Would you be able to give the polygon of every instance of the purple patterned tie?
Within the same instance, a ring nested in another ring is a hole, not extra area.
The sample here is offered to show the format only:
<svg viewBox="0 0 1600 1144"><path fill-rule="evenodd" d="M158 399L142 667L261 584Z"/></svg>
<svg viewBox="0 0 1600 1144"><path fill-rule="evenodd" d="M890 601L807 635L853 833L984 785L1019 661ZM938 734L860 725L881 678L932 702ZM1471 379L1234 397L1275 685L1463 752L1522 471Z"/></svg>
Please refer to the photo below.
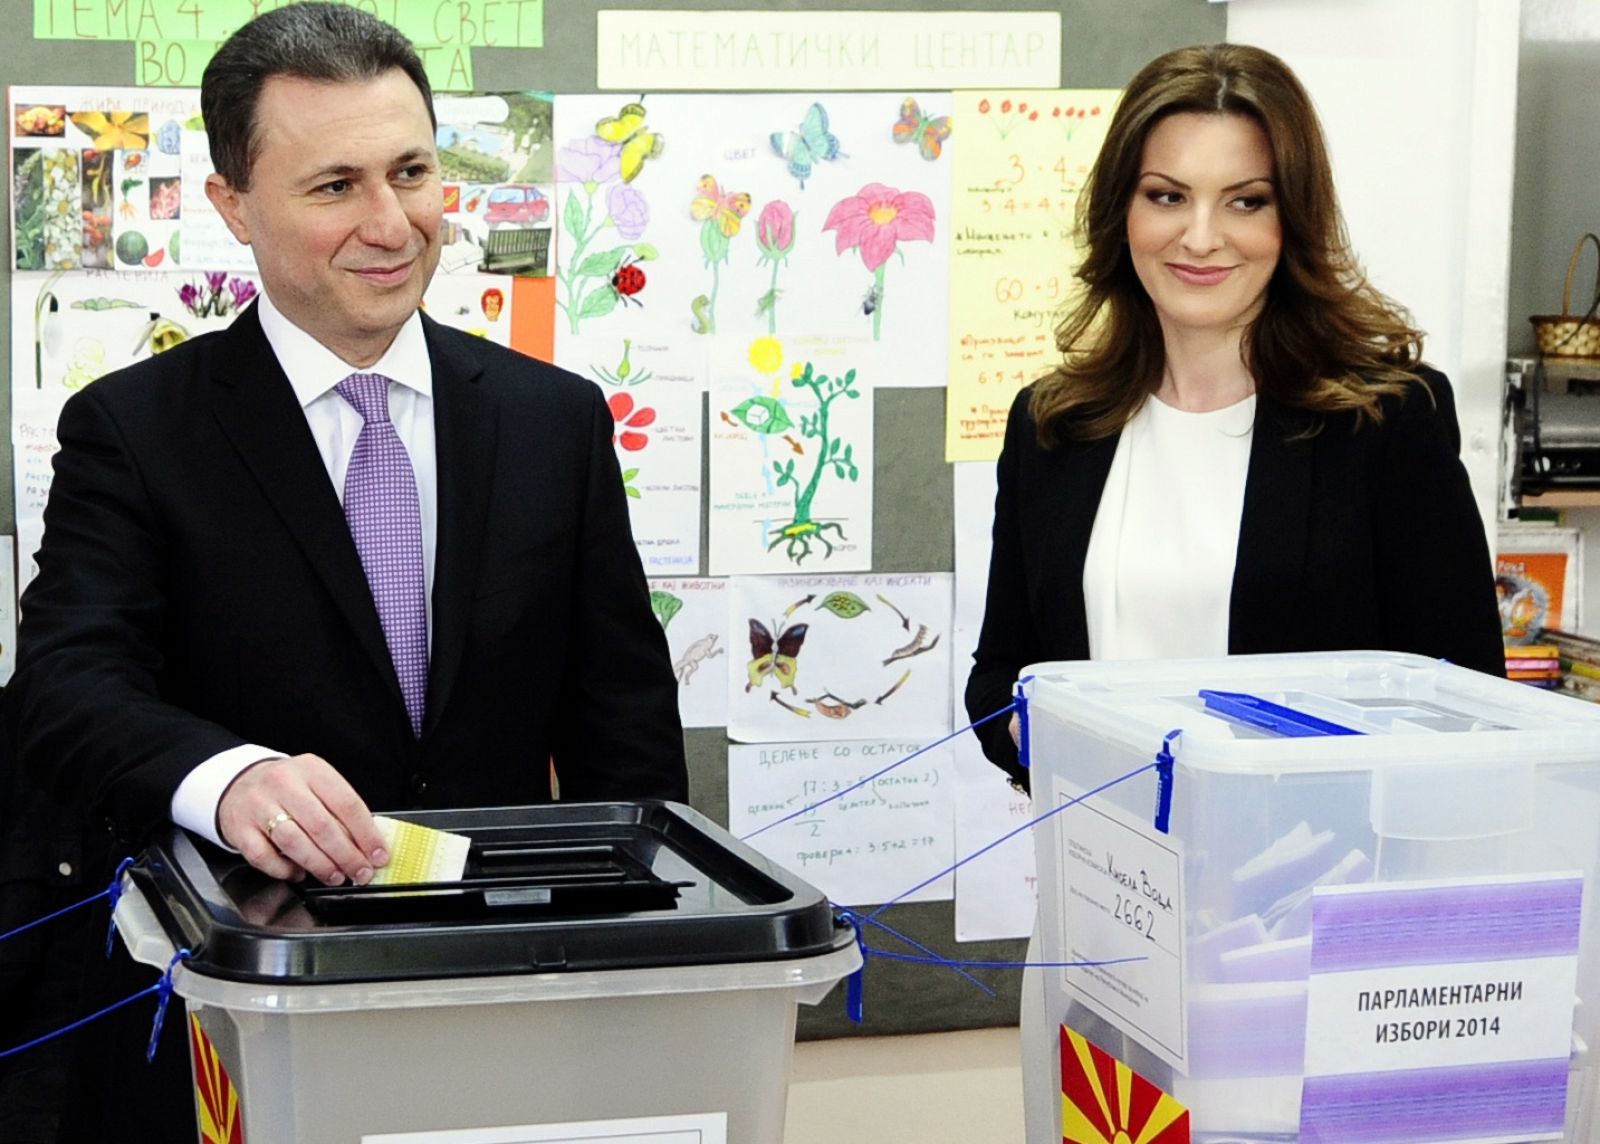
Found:
<svg viewBox="0 0 1600 1144"><path fill-rule="evenodd" d="M388 377L356 372L337 385L336 391L362 416L364 424L356 440L345 477L344 510L371 590L414 734L421 734L428 666L425 588L419 497L410 458L388 415Z"/></svg>

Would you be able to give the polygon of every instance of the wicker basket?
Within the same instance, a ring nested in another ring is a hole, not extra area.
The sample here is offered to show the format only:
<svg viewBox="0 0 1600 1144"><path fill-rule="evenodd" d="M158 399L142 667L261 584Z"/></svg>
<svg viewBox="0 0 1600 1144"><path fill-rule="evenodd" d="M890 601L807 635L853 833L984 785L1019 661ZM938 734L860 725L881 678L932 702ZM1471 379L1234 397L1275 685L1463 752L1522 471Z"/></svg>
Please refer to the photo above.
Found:
<svg viewBox="0 0 1600 1144"><path fill-rule="evenodd" d="M1571 300L1573 281L1585 243L1593 243L1600 259L1600 238L1588 232L1579 239L1569 260L1562 296L1562 315L1529 317L1535 331L1539 354L1549 357L1600 357L1600 322L1595 318L1600 306L1600 262L1596 268L1596 285L1593 299L1582 316L1573 314Z"/></svg>

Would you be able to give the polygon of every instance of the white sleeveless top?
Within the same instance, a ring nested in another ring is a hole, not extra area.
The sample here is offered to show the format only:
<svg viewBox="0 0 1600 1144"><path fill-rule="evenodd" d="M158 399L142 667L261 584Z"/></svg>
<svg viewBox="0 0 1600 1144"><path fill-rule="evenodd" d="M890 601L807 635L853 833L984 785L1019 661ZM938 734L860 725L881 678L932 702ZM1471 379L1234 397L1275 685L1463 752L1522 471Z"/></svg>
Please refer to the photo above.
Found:
<svg viewBox="0 0 1600 1144"><path fill-rule="evenodd" d="M1183 412L1151 396L1122 430L1094 521L1083 576L1090 654L1096 660L1225 656L1228 646L1228 615L1256 403L1254 394L1228 408L1202 413Z"/></svg>

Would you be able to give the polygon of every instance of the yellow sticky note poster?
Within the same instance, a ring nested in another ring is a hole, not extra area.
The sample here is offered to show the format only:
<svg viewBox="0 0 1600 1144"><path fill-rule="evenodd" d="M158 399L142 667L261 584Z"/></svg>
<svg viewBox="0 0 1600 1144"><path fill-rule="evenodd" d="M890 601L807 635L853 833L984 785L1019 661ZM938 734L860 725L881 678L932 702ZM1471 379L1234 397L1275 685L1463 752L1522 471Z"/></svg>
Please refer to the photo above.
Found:
<svg viewBox="0 0 1600 1144"><path fill-rule="evenodd" d="M1053 331L1072 292L1079 251L1073 235L1078 194L1098 152L1120 92L1113 89L955 93L954 122L960 125L961 147L952 149L953 171L949 370L945 456L947 461L993 460L1000 451L1008 409L1018 391L1057 362Z"/></svg>

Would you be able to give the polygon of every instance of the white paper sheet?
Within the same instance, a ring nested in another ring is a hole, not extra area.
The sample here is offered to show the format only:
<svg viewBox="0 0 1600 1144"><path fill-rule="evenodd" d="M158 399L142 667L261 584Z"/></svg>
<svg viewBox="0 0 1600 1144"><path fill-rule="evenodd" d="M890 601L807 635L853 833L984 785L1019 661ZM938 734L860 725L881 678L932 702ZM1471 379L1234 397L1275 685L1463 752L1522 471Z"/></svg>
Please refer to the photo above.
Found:
<svg viewBox="0 0 1600 1144"><path fill-rule="evenodd" d="M949 639L951 576L947 572L820 577L734 577L729 584L728 641L737 659L729 671L729 738L742 742L841 740L869 737L937 738L950 732Z"/></svg>
<svg viewBox="0 0 1600 1144"><path fill-rule="evenodd" d="M956 726L965 726L969 721L962 698L983 614L991 541L995 480L995 464L981 461L954 464L955 601L952 686ZM1038 899L1032 831L1024 831L962 867L956 874L956 937L958 941L1027 937L1032 929ZM1031 799L1010 787L1003 774L984 757L975 735L967 733L953 743L956 774L956 837L959 856L967 857L1031 820L1033 816Z"/></svg>
<svg viewBox="0 0 1600 1144"><path fill-rule="evenodd" d="M595 381L605 394L616 424L615 445L627 492L632 534L648 576L689 576L699 572L702 481L702 410L706 363L704 342L685 335L667 338L637 339L621 336L570 338L561 344L556 364Z"/></svg>
<svg viewBox="0 0 1600 1144"><path fill-rule="evenodd" d="M599 11L596 52L599 89L637 90L640 85L659 88L785 90L809 87L849 90L907 83L949 87L980 87L1000 83L1051 88L1060 81L1061 14L1054 12L831 11L820 21L811 12L760 10L753 5L748 10L720 11L623 9Z"/></svg>
<svg viewBox="0 0 1600 1144"><path fill-rule="evenodd" d="M206 332L226 327L260 287L251 274L90 270L70 272L15 272L12 277L12 418L20 589L33 579L33 560L43 528L40 519L53 475L50 463L56 449L55 428L62 405L72 394L107 373Z"/></svg>
<svg viewBox="0 0 1600 1144"><path fill-rule="evenodd" d="M664 628L678 684L680 716L684 727L721 727L727 723L728 666L738 651L730 653L725 631L727 616L727 580L693 577L689 579L651 579L652 606Z"/></svg>
<svg viewBox="0 0 1600 1144"><path fill-rule="evenodd" d="M0 539L0 687L8 683L15 669L16 650L17 595L16 591L15 538L3 535Z"/></svg>
<svg viewBox="0 0 1600 1144"><path fill-rule="evenodd" d="M950 761L947 749L935 748L809 813L748 838L749 844L820 888L833 902L847 906L887 902L954 863ZM848 788L921 749L918 741L857 740L729 747L729 830L741 838ZM950 900L954 881L947 876L901 900L910 901Z"/></svg>
<svg viewBox="0 0 1600 1144"><path fill-rule="evenodd" d="M428 315L442 324L505 346L510 347L513 310L513 279L508 275L462 274L435 274L424 296L423 303Z"/></svg>
<svg viewBox="0 0 1600 1144"><path fill-rule="evenodd" d="M948 312L949 148L957 145L957 132L924 148L922 141L949 110L949 94L869 94L697 96L559 96L556 107L558 227L557 339L584 333L755 335L815 332L867 338L856 366L881 386L943 386L948 362L942 338ZM897 144L894 127L907 115L914 124Z"/></svg>
<svg viewBox="0 0 1600 1144"><path fill-rule="evenodd" d="M712 574L848 571L870 569L872 548L874 404L871 374L856 369L860 339L823 337L759 338L750 340L723 338L713 343L709 416L709 561Z"/></svg>

